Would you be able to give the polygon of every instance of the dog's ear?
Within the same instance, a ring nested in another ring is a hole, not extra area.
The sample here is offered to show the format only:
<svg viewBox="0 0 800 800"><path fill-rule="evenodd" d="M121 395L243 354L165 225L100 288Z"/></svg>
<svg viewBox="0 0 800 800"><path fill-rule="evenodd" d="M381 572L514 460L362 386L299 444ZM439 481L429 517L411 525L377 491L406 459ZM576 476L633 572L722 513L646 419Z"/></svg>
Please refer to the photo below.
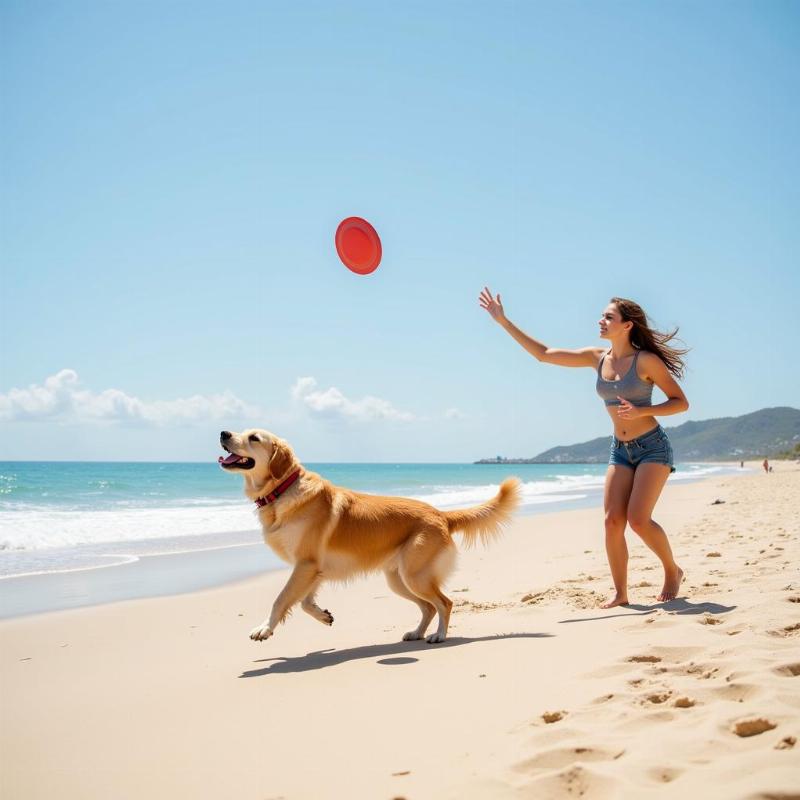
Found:
<svg viewBox="0 0 800 800"><path fill-rule="evenodd" d="M277 479L282 478L292 465L292 454L289 448L282 442L278 440L273 440L273 452L269 462L269 471L273 479Z"/></svg>

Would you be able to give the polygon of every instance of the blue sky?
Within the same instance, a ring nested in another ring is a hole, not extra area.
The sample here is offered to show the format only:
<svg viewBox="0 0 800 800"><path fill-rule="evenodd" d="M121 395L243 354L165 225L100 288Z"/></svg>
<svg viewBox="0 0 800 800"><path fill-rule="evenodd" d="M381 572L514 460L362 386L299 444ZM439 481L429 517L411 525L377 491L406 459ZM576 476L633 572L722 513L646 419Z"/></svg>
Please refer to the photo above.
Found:
<svg viewBox="0 0 800 800"><path fill-rule="evenodd" d="M666 425L800 403L797 362L800 232L800 5L792 2L193 3L17 2L0 3L0 267L0 458L214 460L218 430L262 426L287 437L306 461L466 461L497 454L520 456L609 433L610 426L589 372L541 365L523 352L477 305L483 284L501 292L510 319L548 345L598 345L596 320L611 295L634 297L662 328L677 325L691 350L685 388L692 406L688 414L662 419ZM383 263L370 277L351 274L336 258L332 240L338 221L353 214L371 219L383 239Z"/></svg>

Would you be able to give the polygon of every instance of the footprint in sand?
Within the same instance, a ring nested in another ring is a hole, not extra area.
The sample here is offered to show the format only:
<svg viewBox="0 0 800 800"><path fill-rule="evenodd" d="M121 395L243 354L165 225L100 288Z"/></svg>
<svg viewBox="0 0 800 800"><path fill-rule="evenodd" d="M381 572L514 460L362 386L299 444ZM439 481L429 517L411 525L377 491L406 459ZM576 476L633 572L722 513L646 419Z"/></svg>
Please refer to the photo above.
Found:
<svg viewBox="0 0 800 800"><path fill-rule="evenodd" d="M653 704L662 704L668 700L671 697L672 693L669 689L664 691L654 692L650 694L645 697L645 702Z"/></svg>
<svg viewBox="0 0 800 800"><path fill-rule="evenodd" d="M671 767L656 767L647 771L647 777L658 783L670 783L683 774L683 770Z"/></svg>
<svg viewBox="0 0 800 800"><path fill-rule="evenodd" d="M777 727L776 723L762 717L753 717L736 721L732 724L731 731L740 737L748 737L760 734Z"/></svg>
<svg viewBox="0 0 800 800"><path fill-rule="evenodd" d="M660 657L652 655L636 655L628 658L627 661L637 663L657 663L662 660Z"/></svg>
<svg viewBox="0 0 800 800"><path fill-rule="evenodd" d="M704 680L708 680L716 676L720 669L715 667L702 672L699 676L699 678Z"/></svg>
<svg viewBox="0 0 800 800"><path fill-rule="evenodd" d="M713 557L721 557L721 553L717 551L713 551L706 554L706 557L712 558Z"/></svg>
<svg viewBox="0 0 800 800"><path fill-rule="evenodd" d="M674 706L680 708L689 708L695 706L697 701L693 698L686 696L682 696L675 699L673 703Z"/></svg>
<svg viewBox="0 0 800 800"><path fill-rule="evenodd" d="M553 712L544 712L541 717L545 723L550 724L557 722L563 719L567 712L565 711L555 711Z"/></svg>
<svg viewBox="0 0 800 800"><path fill-rule="evenodd" d="M708 665L697 664L694 662L690 662L683 670L683 674L690 675L699 679L708 680L720 671L718 667L708 667Z"/></svg>
<svg viewBox="0 0 800 800"><path fill-rule="evenodd" d="M534 605L549 601L567 601L571 606L581 609L587 609L597 607L605 599L604 595L592 590L585 590L575 587L552 587L543 591L525 594L520 601L526 605ZM590 580L586 577L581 580Z"/></svg>
<svg viewBox="0 0 800 800"><path fill-rule="evenodd" d="M794 636L800 634L800 623L794 623L796 624L789 625L777 630L771 630L767 632L773 636L785 637Z"/></svg>
<svg viewBox="0 0 800 800"><path fill-rule="evenodd" d="M717 618L713 616L707 614L702 617L698 620L699 623L705 625L715 625L722 624L723 620Z"/></svg>
<svg viewBox="0 0 800 800"><path fill-rule="evenodd" d="M776 667L773 671L774 673L784 677L795 677L800 675L800 663L792 663Z"/></svg>
<svg viewBox="0 0 800 800"><path fill-rule="evenodd" d="M515 765L515 769L525 772L533 770L546 770L559 769L573 765L577 762L599 762L616 760L624 754L624 750L613 751L597 748L577 746L579 747L563 747L543 752L529 759L523 761Z"/></svg>
<svg viewBox="0 0 800 800"><path fill-rule="evenodd" d="M482 611L493 610L499 608L507 608L512 606L512 603L492 602L480 602L461 599L456 599L453 605L453 613L458 613L464 611Z"/></svg>
<svg viewBox="0 0 800 800"><path fill-rule="evenodd" d="M586 609L597 608L606 599L604 595L592 590L576 590L567 592L567 599L570 605L576 608L585 610Z"/></svg>
<svg viewBox="0 0 800 800"><path fill-rule="evenodd" d="M741 703L763 694L764 690L762 687L752 684L738 684L730 683L724 686L713 687L705 691L711 696L716 698L733 702Z"/></svg>
<svg viewBox="0 0 800 800"><path fill-rule="evenodd" d="M554 773L546 773L528 783L525 788L526 796L535 797L584 797L603 798L615 796L618 787L617 781L577 763Z"/></svg>

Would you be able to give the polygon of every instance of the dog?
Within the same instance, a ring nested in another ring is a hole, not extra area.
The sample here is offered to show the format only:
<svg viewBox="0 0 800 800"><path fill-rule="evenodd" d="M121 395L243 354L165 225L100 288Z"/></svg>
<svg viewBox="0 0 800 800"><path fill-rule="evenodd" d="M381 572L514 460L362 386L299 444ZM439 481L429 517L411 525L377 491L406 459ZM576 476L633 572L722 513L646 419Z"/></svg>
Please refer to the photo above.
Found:
<svg viewBox="0 0 800 800"><path fill-rule="evenodd" d="M279 557L294 566L290 577L275 601L269 617L250 632L250 639L261 642L271 637L298 601L304 611L325 625L333 625L333 614L317 605L316 594L323 581L345 581L360 575L382 570L391 590L417 605L422 615L418 627L404 634L403 640L422 640L432 620L438 613L438 629L426 639L431 644L445 641L453 602L439 588L455 566L456 550L452 535L459 532L468 547L480 540L485 544L500 534L519 502L519 479L505 479L494 499L465 510L441 511L419 500L371 495L339 487L301 466L288 442L265 430L252 429L237 433L222 430L219 444L230 455L217 459L225 471L242 473L246 495L256 503L265 541Z"/></svg>

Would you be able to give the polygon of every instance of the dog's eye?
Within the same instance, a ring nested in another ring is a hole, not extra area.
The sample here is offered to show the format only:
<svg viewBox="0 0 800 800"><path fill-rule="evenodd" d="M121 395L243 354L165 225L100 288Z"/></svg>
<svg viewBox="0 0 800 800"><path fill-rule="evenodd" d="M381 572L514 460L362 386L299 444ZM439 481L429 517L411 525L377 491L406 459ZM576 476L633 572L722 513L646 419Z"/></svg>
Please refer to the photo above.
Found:
<svg viewBox="0 0 800 800"><path fill-rule="evenodd" d="M249 441L252 442L259 442L260 440L257 434L251 434L249 437Z"/></svg>

